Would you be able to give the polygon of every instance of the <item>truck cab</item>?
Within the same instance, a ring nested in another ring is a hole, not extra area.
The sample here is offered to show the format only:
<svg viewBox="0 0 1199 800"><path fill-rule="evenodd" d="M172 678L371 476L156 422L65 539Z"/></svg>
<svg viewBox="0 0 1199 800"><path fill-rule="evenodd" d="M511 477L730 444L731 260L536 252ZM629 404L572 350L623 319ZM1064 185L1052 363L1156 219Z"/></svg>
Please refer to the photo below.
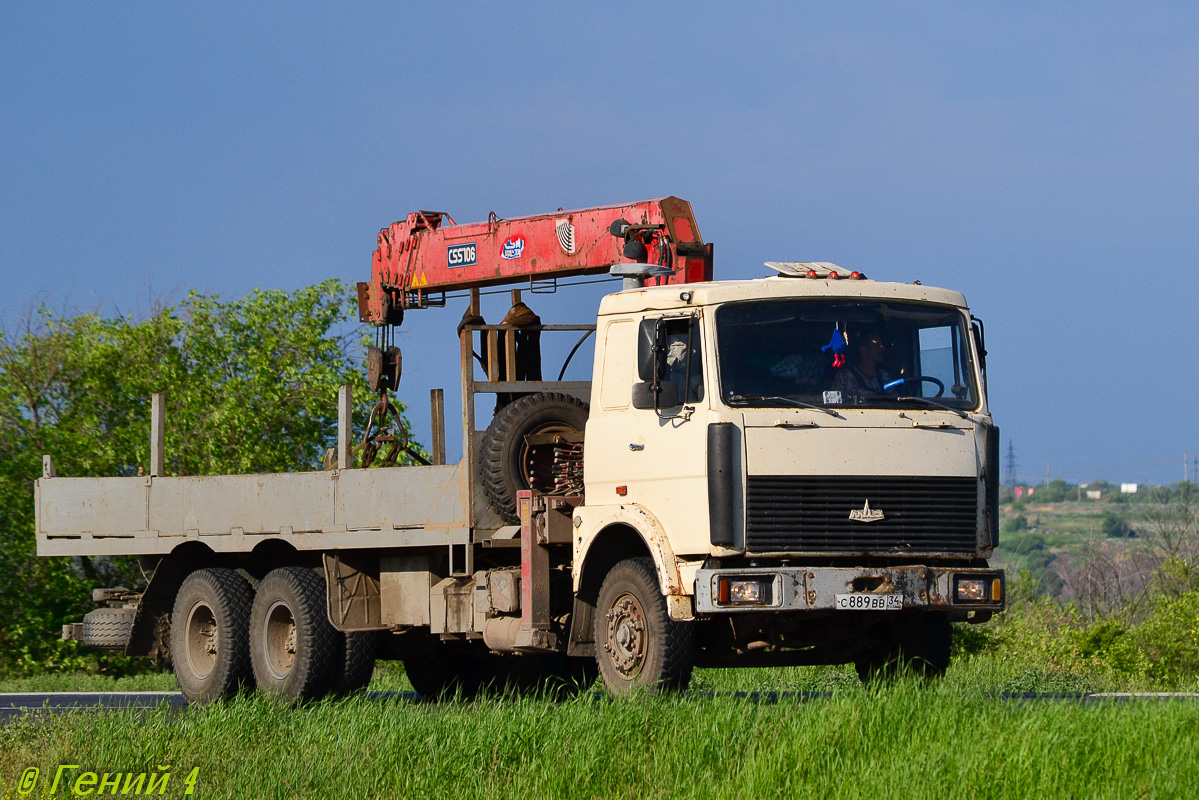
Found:
<svg viewBox="0 0 1199 800"><path fill-rule="evenodd" d="M987 410L982 332L958 292L921 285L871 281L832 264L797 264L776 278L646 288L609 295L601 304L585 458L586 503L575 510L576 588L585 594L589 556L632 531L647 543L672 622L697 626L696 662L710 665L856 663L863 674L901 664L939 673L948 665L951 621L982 622L1004 606L1003 574L986 566L997 540L998 433ZM620 610L596 608L600 617Z"/></svg>

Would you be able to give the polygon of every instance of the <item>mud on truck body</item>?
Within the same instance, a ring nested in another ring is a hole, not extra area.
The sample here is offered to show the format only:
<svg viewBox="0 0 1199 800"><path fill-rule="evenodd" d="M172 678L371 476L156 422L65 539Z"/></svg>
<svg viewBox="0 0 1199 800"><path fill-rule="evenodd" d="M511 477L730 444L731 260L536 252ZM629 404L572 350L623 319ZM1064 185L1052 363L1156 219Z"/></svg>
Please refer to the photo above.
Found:
<svg viewBox="0 0 1199 800"><path fill-rule="evenodd" d="M773 278L713 282L711 246L704 244L688 203L667 199L459 226L440 213L418 212L380 232L370 280L359 285L360 317L376 326L377 340L367 355L369 383L380 399L359 449L351 445L349 392L342 389L337 450L323 472L230 476L164 476L161 403L155 403L150 476L133 478L56 477L50 457L36 488L38 549L43 556L136 555L151 578L145 590L97 589L97 609L63 632L88 644L170 659L182 691L190 701L210 701L251 686L293 700L365 687L377 658L401 659L416 691L433 698L492 687L569 690L599 676L612 694L686 687L693 668L854 663L864 679L906 668L939 675L949 664L952 622L983 622L1004 607L1004 575L986 563L998 539L998 433L986 406L983 330L959 293L915 284L877 282L827 263L771 262ZM406 446L387 397L400 386L401 358L392 335L407 311L444 305L452 289L469 289L469 307L459 326L463 407L463 457L446 465L441 390L433 390L433 464L387 467ZM510 314L506 324L486 324L479 315L479 288L608 272L625 277L625 288L602 299L595 323L545 326L528 314ZM592 381L542 380L539 336L595 339ZM872 337L883 350L873 376L854 350ZM476 419L476 395L495 395L497 412L484 428Z"/></svg>

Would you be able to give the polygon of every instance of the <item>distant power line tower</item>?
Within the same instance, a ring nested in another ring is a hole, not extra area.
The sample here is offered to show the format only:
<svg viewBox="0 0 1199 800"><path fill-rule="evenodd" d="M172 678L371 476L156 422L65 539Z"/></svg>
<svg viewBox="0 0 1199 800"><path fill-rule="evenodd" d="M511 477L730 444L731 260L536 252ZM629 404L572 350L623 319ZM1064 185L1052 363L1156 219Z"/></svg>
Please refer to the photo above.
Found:
<svg viewBox="0 0 1199 800"><path fill-rule="evenodd" d="M1016 476L1017 462L1014 446L1014 442L1010 441L1007 450L1004 462L1004 485L1010 490L1014 491L1017 480Z"/></svg>

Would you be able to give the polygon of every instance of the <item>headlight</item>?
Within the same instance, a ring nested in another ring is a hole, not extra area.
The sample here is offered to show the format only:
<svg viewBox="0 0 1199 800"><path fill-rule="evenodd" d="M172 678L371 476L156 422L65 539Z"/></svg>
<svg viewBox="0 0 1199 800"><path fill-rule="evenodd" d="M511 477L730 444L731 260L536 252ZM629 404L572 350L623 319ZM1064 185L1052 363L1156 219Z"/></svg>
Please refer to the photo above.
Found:
<svg viewBox="0 0 1199 800"><path fill-rule="evenodd" d="M759 603L763 594L762 585L756 581L732 581L729 588L730 596L730 602L737 603Z"/></svg>
<svg viewBox="0 0 1199 800"><path fill-rule="evenodd" d="M955 602L972 603L986 602L988 598L988 592L990 580L986 578L971 578L959 577L956 582L955 595Z"/></svg>
<svg viewBox="0 0 1199 800"><path fill-rule="evenodd" d="M774 582L774 576L756 576L747 578L735 577L717 577L716 582L716 597L718 605L769 605L773 604L772 589Z"/></svg>

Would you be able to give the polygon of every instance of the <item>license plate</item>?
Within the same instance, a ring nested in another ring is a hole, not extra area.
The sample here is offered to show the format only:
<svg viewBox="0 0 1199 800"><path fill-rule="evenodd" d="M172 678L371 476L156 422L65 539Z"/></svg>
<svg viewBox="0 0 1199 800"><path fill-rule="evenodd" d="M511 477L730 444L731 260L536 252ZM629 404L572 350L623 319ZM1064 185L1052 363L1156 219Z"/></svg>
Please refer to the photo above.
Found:
<svg viewBox="0 0 1199 800"><path fill-rule="evenodd" d="M835 610L859 610L882 611L903 610L903 594L885 594L851 593L849 594L835 594Z"/></svg>

